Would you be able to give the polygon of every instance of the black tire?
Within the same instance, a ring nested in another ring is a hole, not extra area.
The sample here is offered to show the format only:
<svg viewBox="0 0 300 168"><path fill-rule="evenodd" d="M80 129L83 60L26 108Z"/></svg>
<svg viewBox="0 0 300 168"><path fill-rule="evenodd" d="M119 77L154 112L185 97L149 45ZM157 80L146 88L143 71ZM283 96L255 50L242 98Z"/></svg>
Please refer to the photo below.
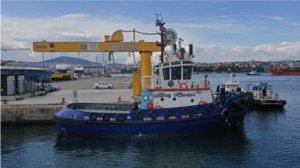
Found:
<svg viewBox="0 0 300 168"><path fill-rule="evenodd" d="M166 114L169 118L170 117L174 116L174 111L172 109L168 109L167 111L166 109Z"/></svg>
<svg viewBox="0 0 300 168"><path fill-rule="evenodd" d="M89 120L91 121L95 121L97 119L98 115L95 113L90 113L89 116Z"/></svg>
<svg viewBox="0 0 300 168"><path fill-rule="evenodd" d="M156 110L152 110L151 112L150 110L150 116L153 118L157 118L158 116L158 112Z"/></svg>
<svg viewBox="0 0 300 168"><path fill-rule="evenodd" d="M223 119L228 119L229 118L231 114L229 110L228 109L224 109L223 111L222 109L221 116Z"/></svg>
<svg viewBox="0 0 300 168"><path fill-rule="evenodd" d="M100 89L97 85L96 88L96 89Z"/></svg>
<svg viewBox="0 0 300 168"><path fill-rule="evenodd" d="M247 106L247 100L246 100L242 97L243 98L238 99L237 103L240 108L246 108Z"/></svg>
<svg viewBox="0 0 300 168"><path fill-rule="evenodd" d="M188 115L189 113L188 109L186 108L184 108L181 110L181 114L184 115Z"/></svg>
<svg viewBox="0 0 300 168"><path fill-rule="evenodd" d="M200 114L201 112L201 108L199 106L195 106L193 109L193 113L196 114Z"/></svg>
<svg viewBox="0 0 300 168"><path fill-rule="evenodd" d="M143 119L144 118L144 114L143 111L140 111L136 112L136 114L138 119Z"/></svg>
<svg viewBox="0 0 300 168"><path fill-rule="evenodd" d="M112 89L112 87L110 86L108 86L108 89Z"/></svg>
<svg viewBox="0 0 300 168"><path fill-rule="evenodd" d="M102 115L102 120L105 121L109 121L110 119L110 114L105 113L105 114Z"/></svg>
<svg viewBox="0 0 300 168"><path fill-rule="evenodd" d="M125 118L124 114L117 114L116 116L116 120L119 122L123 122Z"/></svg>
<svg viewBox="0 0 300 168"><path fill-rule="evenodd" d="M213 104L209 104L206 106L206 110L209 112L213 112L215 110L215 106Z"/></svg>

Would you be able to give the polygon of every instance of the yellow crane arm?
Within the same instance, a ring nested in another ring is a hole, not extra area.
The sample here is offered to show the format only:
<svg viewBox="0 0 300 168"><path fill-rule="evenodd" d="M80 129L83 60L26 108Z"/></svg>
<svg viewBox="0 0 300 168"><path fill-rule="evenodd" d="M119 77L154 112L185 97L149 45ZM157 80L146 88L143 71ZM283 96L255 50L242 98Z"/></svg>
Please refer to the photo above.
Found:
<svg viewBox="0 0 300 168"><path fill-rule="evenodd" d="M44 41L40 42L33 42L33 51L38 52L150 52L156 52L160 51L159 43L157 42L144 42L144 40L141 40L137 42L136 43L134 38L134 42L123 42L123 37L122 30L118 30L113 33L111 37L108 35L104 35L105 41L103 42L48 42ZM134 36L135 38L135 33Z"/></svg>
<svg viewBox="0 0 300 168"><path fill-rule="evenodd" d="M133 92L135 96L139 96L141 93L141 78L144 76L151 76L152 74L151 58L152 52L157 52L161 51L161 44L158 42L145 42L144 40L140 40L137 42L135 42L135 31L133 31L134 38L133 42L123 42L123 37L122 30L118 30L113 33L111 37L107 35L103 38L105 38L105 42L50 42L46 41L38 42L33 42L33 51L38 52L140 52L141 56L141 60L139 77L134 77L133 82Z"/></svg>
<svg viewBox="0 0 300 168"><path fill-rule="evenodd" d="M148 42L141 41L137 42L33 42L33 51L38 52L141 52L145 51L158 52L160 51L160 47L159 47L157 42Z"/></svg>

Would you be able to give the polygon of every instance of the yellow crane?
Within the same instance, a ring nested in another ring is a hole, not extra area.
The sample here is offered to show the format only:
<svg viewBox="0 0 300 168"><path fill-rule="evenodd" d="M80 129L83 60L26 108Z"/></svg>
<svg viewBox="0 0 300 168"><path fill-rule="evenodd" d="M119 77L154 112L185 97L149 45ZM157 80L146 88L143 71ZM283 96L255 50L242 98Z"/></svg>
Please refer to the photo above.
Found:
<svg viewBox="0 0 300 168"><path fill-rule="evenodd" d="M141 80L143 76L152 76L152 69L151 58L152 52L157 52L161 51L161 43L157 42L145 42L144 40L140 40L137 42L135 42L135 30L133 30L133 42L123 42L123 33L124 31L120 29L114 32L111 36L107 35L104 36L105 41L103 42L44 42L46 41L38 42L33 42L33 51L38 52L111 52L109 53L116 52L138 52L141 54L141 58L140 71L135 71L133 74L133 96L140 96L141 92Z"/></svg>

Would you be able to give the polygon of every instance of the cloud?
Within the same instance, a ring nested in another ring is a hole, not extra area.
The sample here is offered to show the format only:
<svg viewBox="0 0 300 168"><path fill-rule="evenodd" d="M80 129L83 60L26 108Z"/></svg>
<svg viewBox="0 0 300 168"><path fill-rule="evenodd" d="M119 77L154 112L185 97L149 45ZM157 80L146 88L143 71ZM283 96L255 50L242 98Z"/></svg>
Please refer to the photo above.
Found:
<svg viewBox="0 0 300 168"><path fill-rule="evenodd" d="M260 17L268 19L275 20L279 21L284 20L284 17L276 16L265 16L264 15L260 16Z"/></svg>
<svg viewBox="0 0 300 168"><path fill-rule="evenodd" d="M62 15L61 18L66 19L76 19L81 18L79 19L84 18L91 16L90 15L90 14L74 13L76 14L72 14Z"/></svg>
<svg viewBox="0 0 300 168"><path fill-rule="evenodd" d="M195 46L194 53L196 55L195 62L213 62L236 61L248 61L252 60L265 61L270 61L275 60L273 61L286 60L299 60L300 50L300 42L283 42L278 44L266 44L258 45L253 47L243 46L227 46L213 45L199 46Z"/></svg>
<svg viewBox="0 0 300 168"><path fill-rule="evenodd" d="M136 29L136 30L148 33L155 33L157 29L153 23L117 15L107 17L96 16L89 14L76 13L54 17L33 18L25 17L14 17L2 15L2 21L1 30L2 28L1 46L7 48L32 48L33 41L40 41L44 40L51 41L103 41L104 35L110 35L117 29L130 30ZM233 20L223 20L222 22L210 21L203 23L188 23L190 24L171 23L167 26L175 27L179 37L183 37L189 39L184 41L186 46L189 42L194 43L194 53L196 62L212 62L235 61L260 60L270 60L299 59L300 51L300 42L285 42L274 44L263 44L250 46L240 45L232 45L230 41L226 39L229 45L219 44L212 42L208 43L202 33L212 34L208 31L214 31L220 34L237 33L246 33L255 27L239 24ZM42 61L41 53L36 53L26 51L14 52L5 52L1 51L2 59L14 59L20 61ZM134 58L128 56L128 53L115 53L115 63L134 64ZM64 55L65 56L78 57L78 53L46 53L45 60ZM146 41L160 41L160 36L147 36L136 33L136 40L144 39ZM103 54L99 53L80 53L80 57L91 61L95 61L95 57ZM132 32L124 33L124 39L132 42L133 36ZM153 62L159 62L159 57L160 53L153 53ZM140 59L139 53L135 53L137 63ZM275 17L270 19L281 20ZM213 38L221 39L219 36ZM255 25L256 29L260 25Z"/></svg>
<svg viewBox="0 0 300 168"><path fill-rule="evenodd" d="M94 35L90 35L83 32L62 32L60 33L62 37L75 37L78 38L76 37L87 38L96 38L98 37Z"/></svg>

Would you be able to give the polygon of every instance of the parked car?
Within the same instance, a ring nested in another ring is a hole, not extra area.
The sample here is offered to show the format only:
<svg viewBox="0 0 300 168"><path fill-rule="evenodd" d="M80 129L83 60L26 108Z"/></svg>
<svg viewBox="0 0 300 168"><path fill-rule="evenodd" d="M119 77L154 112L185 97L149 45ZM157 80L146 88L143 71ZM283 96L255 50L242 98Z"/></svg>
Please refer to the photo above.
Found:
<svg viewBox="0 0 300 168"><path fill-rule="evenodd" d="M52 83L50 83L49 86L51 89L51 91L57 91L61 90L61 87Z"/></svg>
<svg viewBox="0 0 300 168"><path fill-rule="evenodd" d="M45 92L45 94L49 93L51 92L51 90L49 86L44 83L36 83L36 91L40 91L39 95L40 94L44 94L43 92Z"/></svg>
<svg viewBox="0 0 300 168"><path fill-rule="evenodd" d="M94 84L94 88L97 89L112 89L113 87L113 85L112 84L108 84L104 82L98 82Z"/></svg>
<svg viewBox="0 0 300 168"><path fill-rule="evenodd" d="M44 92L48 93L52 92L51 87L46 85L42 86L42 88L46 91Z"/></svg>

